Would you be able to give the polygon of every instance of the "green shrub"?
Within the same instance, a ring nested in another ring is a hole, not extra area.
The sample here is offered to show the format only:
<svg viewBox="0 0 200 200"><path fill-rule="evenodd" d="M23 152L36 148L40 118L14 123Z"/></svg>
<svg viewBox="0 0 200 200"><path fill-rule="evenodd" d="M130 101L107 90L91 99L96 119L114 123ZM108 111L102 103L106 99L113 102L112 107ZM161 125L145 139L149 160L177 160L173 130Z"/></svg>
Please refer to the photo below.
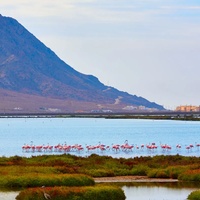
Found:
<svg viewBox="0 0 200 200"><path fill-rule="evenodd" d="M156 178L170 178L168 174L165 170L158 170L157 175L156 173Z"/></svg>
<svg viewBox="0 0 200 200"><path fill-rule="evenodd" d="M133 167L131 171L131 175L133 175L146 176L148 172L149 168L150 167L142 165L138 165L134 167Z"/></svg>
<svg viewBox="0 0 200 200"><path fill-rule="evenodd" d="M51 186L88 186L93 185L95 184L94 180L90 177L85 175L77 174L69 175L65 174L63 175L41 175L35 176L37 175L31 176L32 175L14 176L0 177L0 186L10 188L20 188L35 187L44 186L42 185Z"/></svg>
<svg viewBox="0 0 200 200"><path fill-rule="evenodd" d="M200 200L200 190L195 190L197 191L194 191L189 194L187 199L190 200Z"/></svg>
<svg viewBox="0 0 200 200"><path fill-rule="evenodd" d="M97 177L113 177L114 176L114 172L112 170L104 169L92 169L84 171L84 173L90 175L88 176Z"/></svg>
<svg viewBox="0 0 200 200"><path fill-rule="evenodd" d="M165 170L168 171L169 177L170 178L174 179L178 179L178 178L180 175L181 174L185 172L188 168L187 166L171 166L173 167L169 167Z"/></svg>
<svg viewBox="0 0 200 200"><path fill-rule="evenodd" d="M158 170L156 169L153 169L149 170L147 174L148 178L156 178L156 175Z"/></svg>
<svg viewBox="0 0 200 200"><path fill-rule="evenodd" d="M169 178L169 176L166 170L162 169L152 169L154 170L149 170L147 176L150 178Z"/></svg>
<svg viewBox="0 0 200 200"><path fill-rule="evenodd" d="M123 168L125 169L122 168L118 168L120 169L115 169L114 171L114 175L117 176L122 176L131 175L131 171L130 170Z"/></svg>
<svg viewBox="0 0 200 200"><path fill-rule="evenodd" d="M50 195L51 199L58 200L125 200L125 195L122 189L118 187L112 186L102 186L98 185L100 186L86 187L70 187L72 188L66 187L56 187L48 188L50 187L44 188L31 188L21 191L17 197L16 196L16 200L44 200L44 192Z"/></svg>
<svg viewBox="0 0 200 200"><path fill-rule="evenodd" d="M178 176L178 179L184 181L191 181L200 182L200 174L198 169L198 171L194 170L191 170L187 171L183 173Z"/></svg>
<svg viewBox="0 0 200 200"><path fill-rule="evenodd" d="M54 174L62 173L60 172L56 168L49 166L51 167L45 166L25 166L17 165L14 165L10 166L1 166L0 169L0 175L18 175L18 176L26 174L51 174L56 173Z"/></svg>

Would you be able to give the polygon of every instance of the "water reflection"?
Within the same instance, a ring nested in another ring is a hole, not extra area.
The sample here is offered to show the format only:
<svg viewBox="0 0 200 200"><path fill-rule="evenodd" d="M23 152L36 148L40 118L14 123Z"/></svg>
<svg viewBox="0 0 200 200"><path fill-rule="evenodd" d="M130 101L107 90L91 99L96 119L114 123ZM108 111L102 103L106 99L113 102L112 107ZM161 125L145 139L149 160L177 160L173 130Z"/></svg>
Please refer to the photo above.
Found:
<svg viewBox="0 0 200 200"><path fill-rule="evenodd" d="M16 197L19 193L19 191L0 191L0 200L15 200Z"/></svg>
<svg viewBox="0 0 200 200"><path fill-rule="evenodd" d="M159 183L153 184L146 183L142 184L132 184L121 186L124 191L126 196L126 200L186 200L189 194L193 191L198 189L199 188L197 185L186 183Z"/></svg>
<svg viewBox="0 0 200 200"><path fill-rule="evenodd" d="M200 184L194 183L185 183L181 182L171 183L138 183L134 182L136 183L108 183L120 186L121 186L124 191L126 196L126 200L186 200L188 196L191 192L200 188ZM16 197L19 193L19 191L4 191L0 190L0 200L15 200Z"/></svg>

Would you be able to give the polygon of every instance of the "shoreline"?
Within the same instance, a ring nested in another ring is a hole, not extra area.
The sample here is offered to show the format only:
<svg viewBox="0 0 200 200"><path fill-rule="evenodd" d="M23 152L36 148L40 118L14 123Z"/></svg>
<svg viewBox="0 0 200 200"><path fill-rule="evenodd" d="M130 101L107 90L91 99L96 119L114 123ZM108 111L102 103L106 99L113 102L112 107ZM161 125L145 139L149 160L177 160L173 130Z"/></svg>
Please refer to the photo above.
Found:
<svg viewBox="0 0 200 200"><path fill-rule="evenodd" d="M75 112L70 113L66 112L36 112L13 112L0 112L0 118L95 118L116 119L139 119L160 120L170 120L191 121L200 121L200 112L182 111L173 111L166 110L162 111L155 111L151 112L147 111L129 112L96 112L98 113L87 112L73 113Z"/></svg>
<svg viewBox="0 0 200 200"><path fill-rule="evenodd" d="M120 182L118 183L127 182L150 182L154 183L153 182L157 183L162 182L162 183L173 182L178 182L178 179L174 179L158 178L149 178L146 176L117 176L115 177L103 177L93 178L96 183L107 183L111 182L109 183Z"/></svg>

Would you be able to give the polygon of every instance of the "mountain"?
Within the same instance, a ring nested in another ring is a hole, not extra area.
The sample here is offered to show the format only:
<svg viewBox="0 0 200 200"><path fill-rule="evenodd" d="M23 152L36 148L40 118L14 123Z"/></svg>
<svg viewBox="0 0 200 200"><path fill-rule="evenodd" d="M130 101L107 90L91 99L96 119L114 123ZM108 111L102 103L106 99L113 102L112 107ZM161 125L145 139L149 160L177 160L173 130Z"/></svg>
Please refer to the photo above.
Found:
<svg viewBox="0 0 200 200"><path fill-rule="evenodd" d="M112 87L103 84L94 76L80 73L67 64L56 55L52 50L47 47L26 29L16 20L12 18L0 15L0 96L1 100L0 109L9 110L15 109L26 110L35 112L41 109L52 108L58 108L58 110L76 112L77 110L86 111L102 109L111 109L115 111L124 111L124 108L134 108L139 106L143 106L154 109L163 110L163 106L150 102L144 98L129 94L118 90Z"/></svg>

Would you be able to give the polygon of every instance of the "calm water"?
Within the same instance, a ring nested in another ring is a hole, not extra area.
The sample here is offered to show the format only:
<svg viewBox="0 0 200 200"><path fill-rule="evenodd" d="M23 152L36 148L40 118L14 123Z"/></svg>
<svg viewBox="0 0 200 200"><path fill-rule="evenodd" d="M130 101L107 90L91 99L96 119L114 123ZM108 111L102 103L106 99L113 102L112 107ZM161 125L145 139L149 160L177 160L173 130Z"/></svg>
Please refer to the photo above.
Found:
<svg viewBox="0 0 200 200"><path fill-rule="evenodd" d="M193 191L198 189L186 188L172 188L153 186L141 186L135 187L131 186L129 187L125 186L122 188L124 191L126 196L126 200L186 200L188 196L192 191Z"/></svg>
<svg viewBox="0 0 200 200"><path fill-rule="evenodd" d="M0 191L0 199L3 200L15 200L15 198L19 193L20 192L12 191L8 192L4 192Z"/></svg>
<svg viewBox="0 0 200 200"><path fill-rule="evenodd" d="M171 155L176 154L194 156L200 156L200 151L195 144L200 142L200 122L194 122L159 120L146 120L124 119L116 119L72 118L2 118L0 121L0 156L14 156L12 155L27 156L41 154L58 154L58 152L35 152L29 151L29 153L21 151L24 144L33 145L50 145L54 146L58 144L64 145L65 144L69 145L80 144L84 147L84 151L79 152L70 152L68 153L86 156L92 153L97 153L101 155L110 155L114 157L130 157L162 154ZM138 146L138 149L135 148L131 151L104 151L94 150L87 153L85 146L88 145L98 145L99 143L111 146L114 144L124 144L126 139L129 145L134 145L134 147ZM154 143L159 147L153 150L147 150L146 145ZM171 150L165 150L161 149L160 144L166 144L171 146ZM188 150L185 146L192 144L195 147ZM145 144L145 148L141 150L141 144ZM181 145L180 149L175 148L177 144Z"/></svg>
<svg viewBox="0 0 200 200"><path fill-rule="evenodd" d="M104 119L60 118L19 118L15 119L9 118L0 118L0 156L12 156L16 155L23 156L28 156L42 154L59 154L64 152L46 151L48 152L33 152L30 149L28 152L22 151L23 144L34 145L54 146L58 144L64 145L65 144L69 145L80 144L84 147L84 151L78 152L72 151L66 153L69 153L84 156L90 155L92 153L97 153L101 155L110 155L114 157L130 157L151 155L152 156L160 154L169 155L177 154L192 156L200 156L200 151L195 144L200 144L200 122L193 122L156 120L112 119ZM124 186L123 189L124 190L128 200L132 200L136 199L143 200L156 200L160 199L181 200L186 199L189 193L196 189L192 188L169 188L162 186L151 186L145 185L139 186ZM96 149L89 152L86 151L86 145L98 145L99 143L111 146L114 144L124 144L127 139L129 145L134 145L133 151L115 151L109 150L102 152ZM4 193L0 193L0 199L13 200L17 194L16 192ZM158 148L153 150L147 150L146 145L153 143L157 144ZM160 144L167 144L171 146L171 150L165 150L161 149ZM185 148L191 144L195 147L188 150ZM145 149L140 149L142 143L145 145ZM180 149L175 148L177 144L181 145ZM136 148L138 145L139 149Z"/></svg>
<svg viewBox="0 0 200 200"><path fill-rule="evenodd" d="M188 195L193 191L198 189L194 187L193 188L189 187L179 188L171 188L163 186L146 186L145 183L139 186L123 186L122 189L124 190L126 198L126 200L186 200ZM15 200L15 198L18 194L19 192L14 191L6 192L1 192L0 190L0 199L3 200Z"/></svg>

